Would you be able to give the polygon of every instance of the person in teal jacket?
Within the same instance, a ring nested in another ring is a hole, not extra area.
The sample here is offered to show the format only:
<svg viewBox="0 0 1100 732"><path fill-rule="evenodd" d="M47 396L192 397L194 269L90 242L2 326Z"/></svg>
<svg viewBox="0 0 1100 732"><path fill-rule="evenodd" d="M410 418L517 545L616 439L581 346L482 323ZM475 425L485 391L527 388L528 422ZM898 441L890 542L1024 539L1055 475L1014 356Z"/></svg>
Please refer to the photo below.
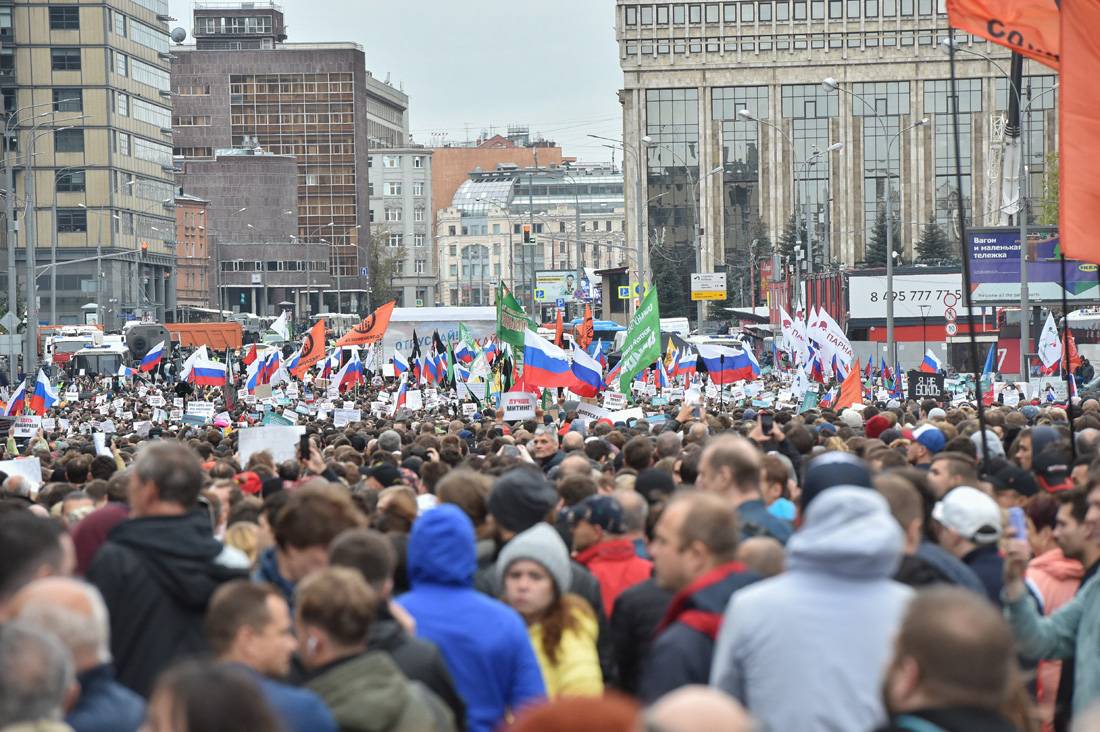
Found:
<svg viewBox="0 0 1100 732"><path fill-rule="evenodd" d="M509 713L546 698L545 686L525 622L516 611L474 589L474 575L477 568L474 529L470 519L457 506L445 504L426 511L414 524L408 543L407 569L412 590L397 600L416 620L416 635L435 643L443 655L456 686L466 704L467 727L470 732L491 732L499 727Z"/></svg>

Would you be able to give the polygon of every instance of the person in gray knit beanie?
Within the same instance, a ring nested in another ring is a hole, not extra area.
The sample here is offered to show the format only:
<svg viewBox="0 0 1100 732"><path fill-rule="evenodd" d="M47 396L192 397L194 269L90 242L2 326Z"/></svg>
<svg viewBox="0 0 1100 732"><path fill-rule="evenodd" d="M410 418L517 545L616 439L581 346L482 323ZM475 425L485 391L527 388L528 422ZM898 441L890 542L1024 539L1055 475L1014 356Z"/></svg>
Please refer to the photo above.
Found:
<svg viewBox="0 0 1100 732"><path fill-rule="evenodd" d="M504 577L510 565L519 560L531 560L544 567L555 583L559 594L564 594L570 587L571 573L569 553L558 532L550 524L540 523L517 535L500 551L495 567L497 585L503 587Z"/></svg>

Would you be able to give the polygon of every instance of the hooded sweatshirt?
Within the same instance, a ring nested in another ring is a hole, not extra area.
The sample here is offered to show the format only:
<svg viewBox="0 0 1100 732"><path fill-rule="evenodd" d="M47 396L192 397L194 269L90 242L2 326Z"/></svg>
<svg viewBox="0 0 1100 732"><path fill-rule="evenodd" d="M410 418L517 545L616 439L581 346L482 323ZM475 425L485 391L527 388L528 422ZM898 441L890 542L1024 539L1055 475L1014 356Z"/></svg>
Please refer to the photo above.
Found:
<svg viewBox="0 0 1100 732"><path fill-rule="evenodd" d="M1027 568L1026 578L1043 602L1043 615L1050 615L1072 599L1076 593L1084 572L1081 562L1067 558L1060 548L1054 548L1032 559ZM1048 723L1053 720L1062 664L1057 659L1039 662L1037 677L1036 701L1045 729L1051 729Z"/></svg>
<svg viewBox="0 0 1100 732"><path fill-rule="evenodd" d="M740 700L768 729L810 731L872 729L886 720L881 700L881 684L892 641L913 591L892 580L903 552L903 536L882 495L865 488L841 486L826 490L811 503L802 526L787 543L787 572L736 591L727 607L715 647L710 683Z"/></svg>
<svg viewBox="0 0 1100 732"><path fill-rule="evenodd" d="M210 521L205 513L196 511L185 515L136 518L125 521L114 528L90 565L85 578L102 592L110 616L111 648L120 683L147 697L158 674L178 658L205 650L203 620L210 597L220 584L231 579L246 578L249 562L243 553L224 546L213 537Z"/></svg>
<svg viewBox="0 0 1100 732"><path fill-rule="evenodd" d="M426 512L414 524L408 547L408 570L411 590L397 600L416 619L417 635L435 643L443 655L455 684L466 705L467 728L472 732L491 732L503 721L507 712L546 698L545 687L525 623L517 612L506 605L475 590L473 584L476 562L474 530L469 518L456 506L445 504Z"/></svg>

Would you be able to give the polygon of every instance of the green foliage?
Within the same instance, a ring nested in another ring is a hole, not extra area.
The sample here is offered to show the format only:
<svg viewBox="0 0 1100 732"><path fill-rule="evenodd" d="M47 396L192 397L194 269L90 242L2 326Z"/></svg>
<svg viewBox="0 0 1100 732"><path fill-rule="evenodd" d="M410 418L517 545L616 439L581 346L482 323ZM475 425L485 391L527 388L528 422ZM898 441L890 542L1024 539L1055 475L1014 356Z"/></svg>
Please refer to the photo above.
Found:
<svg viewBox="0 0 1100 732"><path fill-rule="evenodd" d="M885 266L887 254L887 230L886 217L884 209L880 209L865 250L864 261L869 266ZM904 251L900 223L895 213L892 222L892 240L894 250L899 252Z"/></svg>
<svg viewBox="0 0 1100 732"><path fill-rule="evenodd" d="M958 252L936 220L935 214L932 213L923 229L916 247L916 258L918 262L929 264L939 264L958 261Z"/></svg>
<svg viewBox="0 0 1100 732"><path fill-rule="evenodd" d="M1037 223L1045 225L1057 225L1059 221L1059 196L1060 188L1059 159L1057 153L1052 153L1047 156L1039 215Z"/></svg>
<svg viewBox="0 0 1100 732"><path fill-rule="evenodd" d="M369 287L371 291L371 301L374 305L385 303L396 298L400 291L394 284L394 279L400 274L407 251L406 247L388 247L388 232L380 226L372 231L367 259L367 265L369 269Z"/></svg>
<svg viewBox="0 0 1100 732"><path fill-rule="evenodd" d="M781 254L791 260L795 257L795 252L800 249L803 253L803 260L805 259L806 245L808 237L804 222L800 217L796 218L795 214L791 214L787 221L780 239L778 243L778 247Z"/></svg>

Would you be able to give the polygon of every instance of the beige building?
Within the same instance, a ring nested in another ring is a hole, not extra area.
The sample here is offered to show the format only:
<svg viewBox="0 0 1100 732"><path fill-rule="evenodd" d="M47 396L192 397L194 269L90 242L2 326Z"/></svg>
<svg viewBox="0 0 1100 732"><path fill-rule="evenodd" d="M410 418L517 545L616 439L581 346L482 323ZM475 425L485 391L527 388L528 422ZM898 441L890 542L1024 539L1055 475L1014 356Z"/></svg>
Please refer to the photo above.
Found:
<svg viewBox="0 0 1100 732"><path fill-rule="evenodd" d="M623 107L628 230L634 231L638 207L633 182L641 174L642 224L652 257L652 270L661 284L662 315L686 314L694 309L674 292L686 292L686 273L694 269L696 248L701 250L704 271L728 270L731 283L752 264L753 242L779 240L794 214L808 224L813 269L858 265L889 190L902 234L901 251L906 262L930 218L957 240L955 221L961 195L955 183L949 61L942 42L949 34L943 0L752 0L718 3L616 1L616 30L625 85L619 96ZM958 90L963 172L961 200L972 222L991 225L1000 217L1001 161L1009 54L1004 48L958 33ZM1056 150L1056 93L1048 93L1057 77L1047 68L1028 61L1024 73L1030 196L1040 195L1047 154ZM839 91L824 87L822 81L835 78ZM702 231L694 241L694 220Z"/></svg>
<svg viewBox="0 0 1100 732"><path fill-rule="evenodd" d="M169 80L168 6L166 0L73 0L49 3L44 0L12 0L7 8L0 7L0 39L8 56L0 81L10 127L19 127L16 146L7 156L15 175L14 208L19 211L18 260L25 261L27 239L34 243L38 266L50 263L56 247L57 261L88 259L38 277L42 322L50 320L51 289L56 298L57 320L64 323L81 322L89 304L99 304L107 327L119 327L124 320L146 316L161 319L175 306L175 227L171 135L172 120ZM98 254L102 276L95 276ZM33 212L32 220L24 220L24 212Z"/></svg>

